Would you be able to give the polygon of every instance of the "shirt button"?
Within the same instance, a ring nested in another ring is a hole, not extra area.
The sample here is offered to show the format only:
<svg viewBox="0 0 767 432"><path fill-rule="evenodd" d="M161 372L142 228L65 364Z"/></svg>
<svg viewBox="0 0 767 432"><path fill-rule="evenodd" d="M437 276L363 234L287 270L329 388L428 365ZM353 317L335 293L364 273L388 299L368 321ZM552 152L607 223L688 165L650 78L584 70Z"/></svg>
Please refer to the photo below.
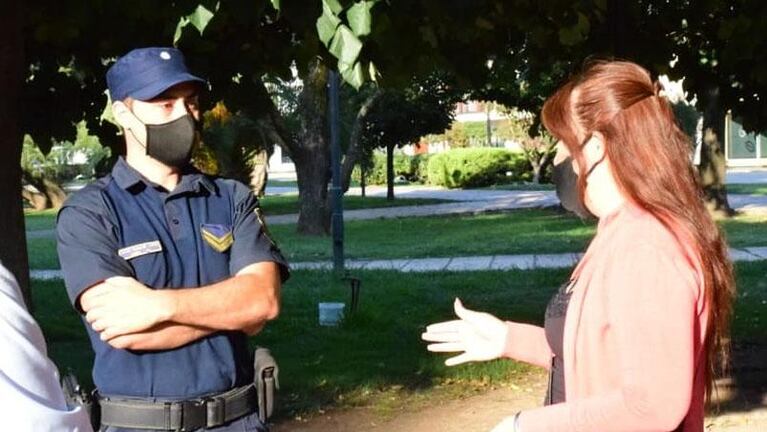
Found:
<svg viewBox="0 0 767 432"><path fill-rule="evenodd" d="M177 219L172 219L172 223L175 225L179 225L180 221Z"/></svg>

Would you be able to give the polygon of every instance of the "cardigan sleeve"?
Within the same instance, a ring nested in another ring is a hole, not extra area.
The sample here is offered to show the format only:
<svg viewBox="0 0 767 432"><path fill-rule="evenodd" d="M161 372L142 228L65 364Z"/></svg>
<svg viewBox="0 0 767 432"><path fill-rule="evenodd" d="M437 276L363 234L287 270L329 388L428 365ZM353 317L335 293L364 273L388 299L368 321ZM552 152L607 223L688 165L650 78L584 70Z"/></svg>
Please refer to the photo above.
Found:
<svg viewBox="0 0 767 432"><path fill-rule="evenodd" d="M553 354L546 338L544 328L538 326L513 322L507 322L507 333L506 346L504 350L504 356L513 359L549 369L551 365L551 361Z"/></svg>
<svg viewBox="0 0 767 432"><path fill-rule="evenodd" d="M682 254L649 243L639 243L613 259L605 274L605 282L609 288L607 303L611 329L617 342L620 384L603 394L524 412L520 416L520 428L526 432L552 431L601 432L644 431L667 431L675 429L683 420L690 408L695 368L695 337L697 313L697 298L701 293L695 272Z"/></svg>

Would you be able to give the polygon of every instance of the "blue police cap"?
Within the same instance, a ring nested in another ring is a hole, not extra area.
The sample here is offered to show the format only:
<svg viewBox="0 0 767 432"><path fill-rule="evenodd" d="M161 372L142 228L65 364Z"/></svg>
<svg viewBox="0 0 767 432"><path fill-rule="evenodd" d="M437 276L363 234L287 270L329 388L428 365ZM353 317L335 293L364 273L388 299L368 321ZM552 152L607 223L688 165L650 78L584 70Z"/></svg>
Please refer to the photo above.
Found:
<svg viewBox="0 0 767 432"><path fill-rule="evenodd" d="M206 83L204 80L189 73L182 52L175 48L163 47L136 48L120 58L108 69L106 76L108 88L113 101L123 100L128 97L144 101L154 98L172 86L184 82L193 82Z"/></svg>

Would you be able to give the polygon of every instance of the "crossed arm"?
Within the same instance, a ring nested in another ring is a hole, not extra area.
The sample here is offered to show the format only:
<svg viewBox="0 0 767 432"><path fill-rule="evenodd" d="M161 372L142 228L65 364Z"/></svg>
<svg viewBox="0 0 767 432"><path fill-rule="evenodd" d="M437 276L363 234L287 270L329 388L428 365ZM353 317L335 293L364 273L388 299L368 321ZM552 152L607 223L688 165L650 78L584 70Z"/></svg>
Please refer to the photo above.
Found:
<svg viewBox="0 0 767 432"><path fill-rule="evenodd" d="M250 335L258 333L268 321L276 318L279 312L281 279L278 265L273 262L261 262L249 265L230 278L214 284L197 288L154 290L129 277L112 277L84 291L80 298L80 305L90 326L100 334L101 338L115 348L138 350L165 350L179 347L219 331L242 331Z"/></svg>

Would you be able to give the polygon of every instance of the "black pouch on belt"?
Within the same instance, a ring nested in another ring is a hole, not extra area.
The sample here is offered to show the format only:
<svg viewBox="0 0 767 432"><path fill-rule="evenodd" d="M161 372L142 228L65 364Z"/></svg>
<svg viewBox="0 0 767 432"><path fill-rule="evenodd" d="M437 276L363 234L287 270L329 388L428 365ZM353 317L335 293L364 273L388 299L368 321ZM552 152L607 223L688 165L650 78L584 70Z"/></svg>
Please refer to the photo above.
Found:
<svg viewBox="0 0 767 432"><path fill-rule="evenodd" d="M257 347L254 354L254 378L258 399L258 410L259 418L262 422L266 423L273 413L275 404L276 392L279 388L278 375L279 370L276 362L269 349L262 347Z"/></svg>
<svg viewBox="0 0 767 432"><path fill-rule="evenodd" d="M100 416L98 402L92 393L85 390L79 383L72 370L68 370L61 378L61 384L66 403L69 409L74 409L79 406L85 411L91 420L91 424L94 430L98 430L100 425Z"/></svg>

